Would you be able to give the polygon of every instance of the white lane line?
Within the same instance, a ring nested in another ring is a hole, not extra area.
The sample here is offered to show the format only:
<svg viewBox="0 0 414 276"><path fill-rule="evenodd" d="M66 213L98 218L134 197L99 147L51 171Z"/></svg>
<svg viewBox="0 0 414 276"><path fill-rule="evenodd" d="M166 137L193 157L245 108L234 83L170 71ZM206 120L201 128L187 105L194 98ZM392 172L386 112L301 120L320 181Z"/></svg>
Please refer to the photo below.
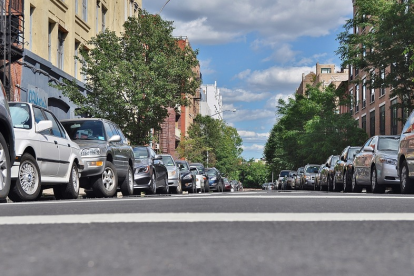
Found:
<svg viewBox="0 0 414 276"><path fill-rule="evenodd" d="M56 224L79 224L102 223L149 223L172 222L182 222L186 223L193 222L331 222L354 221L414 221L414 213L132 213L130 214L96 214L72 215L20 216L0 217L0 225L11 225Z"/></svg>

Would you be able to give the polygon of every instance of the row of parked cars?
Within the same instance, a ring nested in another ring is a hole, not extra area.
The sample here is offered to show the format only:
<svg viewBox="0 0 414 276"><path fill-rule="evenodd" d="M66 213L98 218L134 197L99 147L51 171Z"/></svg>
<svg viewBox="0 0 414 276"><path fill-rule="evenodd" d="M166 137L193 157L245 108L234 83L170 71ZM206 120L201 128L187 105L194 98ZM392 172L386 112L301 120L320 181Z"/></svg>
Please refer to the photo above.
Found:
<svg viewBox="0 0 414 276"><path fill-rule="evenodd" d="M7 196L13 201L28 201L38 199L42 194L43 189L52 188L56 199L73 199L78 197L80 188L84 188L87 196L100 197L112 197L119 191L124 195L132 195L135 191L144 189L149 193L179 193L183 191L194 192L223 191L230 188L230 182L215 168L206 168L200 163L189 164L186 160L174 160L172 156L164 154L157 155L150 146L130 146L119 126L109 120L94 118L83 118L63 120L59 121L50 110L29 103L19 102L7 102L4 93L0 93L0 199L4 200Z"/></svg>
<svg viewBox="0 0 414 276"><path fill-rule="evenodd" d="M387 188L391 188L394 193L410 193L414 192L414 113L412 113L405 124L402 131L401 135L377 135L370 138L362 145L352 146L348 146L342 151L340 155L330 155L324 164L309 164L296 170L282 170L279 175L278 181L275 187L279 189L307 189L352 192L360 193L364 188L367 192L379 193L383 193Z"/></svg>

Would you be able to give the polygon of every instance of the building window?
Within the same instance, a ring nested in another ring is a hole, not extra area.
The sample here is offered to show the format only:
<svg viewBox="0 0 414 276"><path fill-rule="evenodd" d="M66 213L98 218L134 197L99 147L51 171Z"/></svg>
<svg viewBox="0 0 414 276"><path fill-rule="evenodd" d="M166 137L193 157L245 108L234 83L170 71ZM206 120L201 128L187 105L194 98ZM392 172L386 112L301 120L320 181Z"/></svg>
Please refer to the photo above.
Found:
<svg viewBox="0 0 414 276"><path fill-rule="evenodd" d="M102 7L102 32L104 32L106 28L106 17L107 9L104 8L106 7Z"/></svg>
<svg viewBox="0 0 414 276"><path fill-rule="evenodd" d="M54 23L49 23L48 30L48 61L52 62L51 61L52 53L52 33L54 25Z"/></svg>
<svg viewBox="0 0 414 276"><path fill-rule="evenodd" d="M362 90L362 108L365 108L366 106L366 79L363 79Z"/></svg>
<svg viewBox="0 0 414 276"><path fill-rule="evenodd" d="M85 22L87 22L87 0L82 0L82 17Z"/></svg>
<svg viewBox="0 0 414 276"><path fill-rule="evenodd" d="M33 20L34 16L33 15L35 8L31 6L30 9L30 18L29 35L29 49L32 50L32 46L33 30Z"/></svg>
<svg viewBox="0 0 414 276"><path fill-rule="evenodd" d="M353 89L351 89L350 92L350 106L349 110L350 108L350 112L351 116L353 114L354 100Z"/></svg>
<svg viewBox="0 0 414 276"><path fill-rule="evenodd" d="M361 127L365 132L366 130L366 116L362 116L361 121L362 125Z"/></svg>
<svg viewBox="0 0 414 276"><path fill-rule="evenodd" d="M331 68L321 68L321 73L323 74L327 74L331 73Z"/></svg>
<svg viewBox="0 0 414 276"><path fill-rule="evenodd" d="M78 62L77 58L74 58L74 75L76 79L78 75ZM75 41L75 57L78 57L79 51L79 49L80 43Z"/></svg>
<svg viewBox="0 0 414 276"><path fill-rule="evenodd" d="M385 68L382 68L380 72L380 77L382 82L381 84L380 93L380 97L384 95L385 95L385 83L384 85L385 79Z"/></svg>
<svg viewBox="0 0 414 276"><path fill-rule="evenodd" d="M374 110L370 112L370 135L371 137L375 135L375 110Z"/></svg>
<svg viewBox="0 0 414 276"><path fill-rule="evenodd" d="M384 105L380 107L380 135L385 135L385 105Z"/></svg>
<svg viewBox="0 0 414 276"><path fill-rule="evenodd" d="M78 0L75 0L75 14L78 14Z"/></svg>
<svg viewBox="0 0 414 276"><path fill-rule="evenodd" d="M355 88L355 113L359 112L359 101L360 97L359 92L359 85L356 85Z"/></svg>
<svg viewBox="0 0 414 276"><path fill-rule="evenodd" d="M371 80L371 84L370 95L370 103L373 103L375 100L375 92L374 83L374 79L372 76Z"/></svg>
<svg viewBox="0 0 414 276"><path fill-rule="evenodd" d="M64 41L65 35L62 31L58 30L58 35L57 58L57 62L58 68L62 70L64 69L63 64L64 66Z"/></svg>
<svg viewBox="0 0 414 276"><path fill-rule="evenodd" d="M392 102L391 100L391 135L397 135L398 118L397 117L397 101L395 98Z"/></svg>

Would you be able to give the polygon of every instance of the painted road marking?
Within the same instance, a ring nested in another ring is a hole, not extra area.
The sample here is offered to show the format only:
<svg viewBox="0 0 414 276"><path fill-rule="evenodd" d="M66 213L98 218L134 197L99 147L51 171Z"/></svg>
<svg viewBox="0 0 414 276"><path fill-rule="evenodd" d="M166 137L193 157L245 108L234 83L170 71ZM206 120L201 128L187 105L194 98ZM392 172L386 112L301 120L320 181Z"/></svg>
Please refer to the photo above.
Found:
<svg viewBox="0 0 414 276"><path fill-rule="evenodd" d="M11 225L56 224L79 224L102 223L159 223L180 222L184 223L197 222L334 222L357 221L414 221L414 213L145 213L137 213L125 214L121 213L119 214L97 214L75 215L56 215L34 216L20 216L0 217L0 225Z"/></svg>

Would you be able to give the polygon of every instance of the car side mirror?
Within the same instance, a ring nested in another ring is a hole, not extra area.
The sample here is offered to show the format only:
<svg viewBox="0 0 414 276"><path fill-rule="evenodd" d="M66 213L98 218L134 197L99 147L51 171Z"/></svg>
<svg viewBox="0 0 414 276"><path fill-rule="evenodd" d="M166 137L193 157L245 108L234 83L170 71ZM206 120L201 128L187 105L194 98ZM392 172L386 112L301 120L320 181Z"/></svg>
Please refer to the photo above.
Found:
<svg viewBox="0 0 414 276"><path fill-rule="evenodd" d="M341 156L340 160L345 162L345 160L344 156Z"/></svg>
<svg viewBox="0 0 414 276"><path fill-rule="evenodd" d="M375 150L370 146L364 146L363 151L366 152L372 152Z"/></svg>
<svg viewBox="0 0 414 276"><path fill-rule="evenodd" d="M44 120L40 121L40 122L36 124L36 132L41 132L45 130L50 129L53 127L52 121L48 120Z"/></svg>
<svg viewBox="0 0 414 276"><path fill-rule="evenodd" d="M158 155L154 155L156 156L152 159L155 160L162 160L162 156Z"/></svg>
<svg viewBox="0 0 414 276"><path fill-rule="evenodd" d="M327 164L326 162L325 167L330 168L330 166L328 162Z"/></svg>
<svg viewBox="0 0 414 276"><path fill-rule="evenodd" d="M190 168L190 171L195 172L198 170L195 168Z"/></svg>
<svg viewBox="0 0 414 276"><path fill-rule="evenodd" d="M114 135L107 141L110 142L117 142L121 141L121 139L120 135Z"/></svg>

